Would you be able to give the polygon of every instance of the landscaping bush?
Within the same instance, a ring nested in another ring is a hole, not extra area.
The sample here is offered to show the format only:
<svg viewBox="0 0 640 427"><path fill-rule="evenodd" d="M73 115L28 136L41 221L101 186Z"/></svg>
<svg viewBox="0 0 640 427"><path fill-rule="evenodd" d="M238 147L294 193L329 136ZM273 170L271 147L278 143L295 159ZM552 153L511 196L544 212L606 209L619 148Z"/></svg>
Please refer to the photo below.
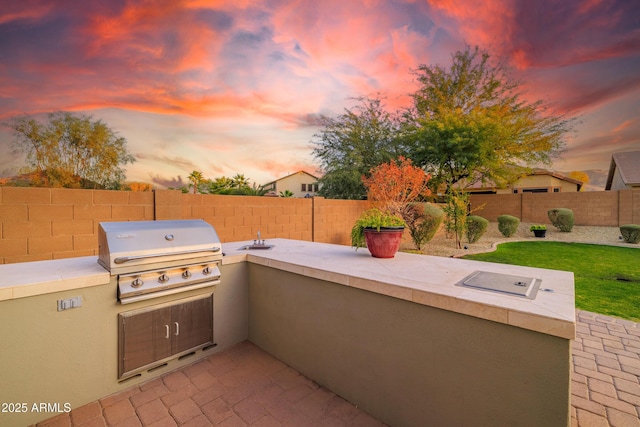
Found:
<svg viewBox="0 0 640 427"><path fill-rule="evenodd" d="M632 224L625 225L619 226L621 234L623 238L624 242L629 243L636 244L640 243L640 225Z"/></svg>
<svg viewBox="0 0 640 427"><path fill-rule="evenodd" d="M510 237L517 232L520 221L518 218L510 215L501 215L497 217L498 223L498 228L501 234L505 237Z"/></svg>
<svg viewBox="0 0 640 427"><path fill-rule="evenodd" d="M562 208L555 208L548 211L548 217L552 224L559 230L563 232L569 232L572 230L574 223L574 215L572 209Z"/></svg>
<svg viewBox="0 0 640 427"><path fill-rule="evenodd" d="M429 203L413 203L409 205L404 218L415 246L419 249L426 243L432 239L442 224L444 216L444 211L436 205Z"/></svg>
<svg viewBox="0 0 640 427"><path fill-rule="evenodd" d="M479 216L472 215L467 217L467 238L469 243L473 243L477 242L487 229L489 222L488 220Z"/></svg>

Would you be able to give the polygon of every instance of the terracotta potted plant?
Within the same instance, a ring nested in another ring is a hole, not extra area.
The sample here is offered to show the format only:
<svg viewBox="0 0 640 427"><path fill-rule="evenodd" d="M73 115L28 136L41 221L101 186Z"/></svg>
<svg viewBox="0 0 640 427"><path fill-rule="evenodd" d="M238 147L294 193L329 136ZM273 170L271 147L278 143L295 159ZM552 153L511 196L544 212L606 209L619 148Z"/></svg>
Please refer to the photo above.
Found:
<svg viewBox="0 0 640 427"><path fill-rule="evenodd" d="M530 227L530 231L534 232L535 237L544 238L546 235L546 230L547 230L545 225L533 225Z"/></svg>
<svg viewBox="0 0 640 427"><path fill-rule="evenodd" d="M382 258L393 258L398 250L400 245L405 225L404 220L399 216L385 212L376 208L364 211L354 225L351 233L352 245L357 248L366 246L373 257Z"/></svg>

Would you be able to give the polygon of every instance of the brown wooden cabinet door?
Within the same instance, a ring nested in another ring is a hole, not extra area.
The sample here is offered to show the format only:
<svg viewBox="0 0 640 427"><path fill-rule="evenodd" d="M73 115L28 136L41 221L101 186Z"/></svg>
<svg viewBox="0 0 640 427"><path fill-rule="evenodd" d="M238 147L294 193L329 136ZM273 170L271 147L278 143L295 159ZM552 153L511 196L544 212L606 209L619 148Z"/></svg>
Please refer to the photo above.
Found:
<svg viewBox="0 0 640 427"><path fill-rule="evenodd" d="M172 353L175 354L208 343L213 343L213 295L204 298L180 304L171 307L172 323L172 332L173 336Z"/></svg>
<svg viewBox="0 0 640 427"><path fill-rule="evenodd" d="M159 308L148 308L119 314L119 359L118 374L120 379L139 368L147 366L152 367L153 363L169 358L173 355L213 342L213 294L206 297Z"/></svg>
<svg viewBox="0 0 640 427"><path fill-rule="evenodd" d="M136 369L167 357L171 356L171 306L166 308L135 313L125 313L119 314L119 325L120 331L119 336L120 356L119 376Z"/></svg>

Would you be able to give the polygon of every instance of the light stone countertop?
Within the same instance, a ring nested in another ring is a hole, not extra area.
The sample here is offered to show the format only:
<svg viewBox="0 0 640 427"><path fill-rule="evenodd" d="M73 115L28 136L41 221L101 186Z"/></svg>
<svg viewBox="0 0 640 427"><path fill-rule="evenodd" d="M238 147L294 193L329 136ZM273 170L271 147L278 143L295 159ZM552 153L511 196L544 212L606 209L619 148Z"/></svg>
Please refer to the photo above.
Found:
<svg viewBox="0 0 640 427"><path fill-rule="evenodd" d="M110 279L110 273L98 264L96 256L81 257L0 265L0 301L4 300L20 298L56 292L106 284Z"/></svg>
<svg viewBox="0 0 640 427"><path fill-rule="evenodd" d="M285 239L271 239L265 243L276 246L268 250L239 250L253 241L223 243L223 265L241 262L249 262L410 301L417 303L568 339L575 339L575 302L573 273L560 271L404 253L397 253L394 259L379 259L371 257L367 249L356 250L346 246ZM0 301L106 284L110 279L109 273L97 263L97 256L0 265ZM553 292L538 291L534 300L486 291L460 287L455 284L476 270L538 278L542 280L541 288L553 289Z"/></svg>

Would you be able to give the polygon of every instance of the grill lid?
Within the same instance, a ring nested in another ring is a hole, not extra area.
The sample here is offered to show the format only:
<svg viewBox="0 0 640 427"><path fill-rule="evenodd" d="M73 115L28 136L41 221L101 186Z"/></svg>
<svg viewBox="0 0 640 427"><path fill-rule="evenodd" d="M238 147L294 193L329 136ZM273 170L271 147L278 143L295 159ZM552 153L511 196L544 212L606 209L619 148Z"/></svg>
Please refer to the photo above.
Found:
<svg viewBox="0 0 640 427"><path fill-rule="evenodd" d="M99 223L98 236L99 252L98 263L114 274L128 273L148 269L176 266L188 262L208 262L221 259L222 255L220 241L214 228L203 220L162 220L158 221L105 222Z"/></svg>

